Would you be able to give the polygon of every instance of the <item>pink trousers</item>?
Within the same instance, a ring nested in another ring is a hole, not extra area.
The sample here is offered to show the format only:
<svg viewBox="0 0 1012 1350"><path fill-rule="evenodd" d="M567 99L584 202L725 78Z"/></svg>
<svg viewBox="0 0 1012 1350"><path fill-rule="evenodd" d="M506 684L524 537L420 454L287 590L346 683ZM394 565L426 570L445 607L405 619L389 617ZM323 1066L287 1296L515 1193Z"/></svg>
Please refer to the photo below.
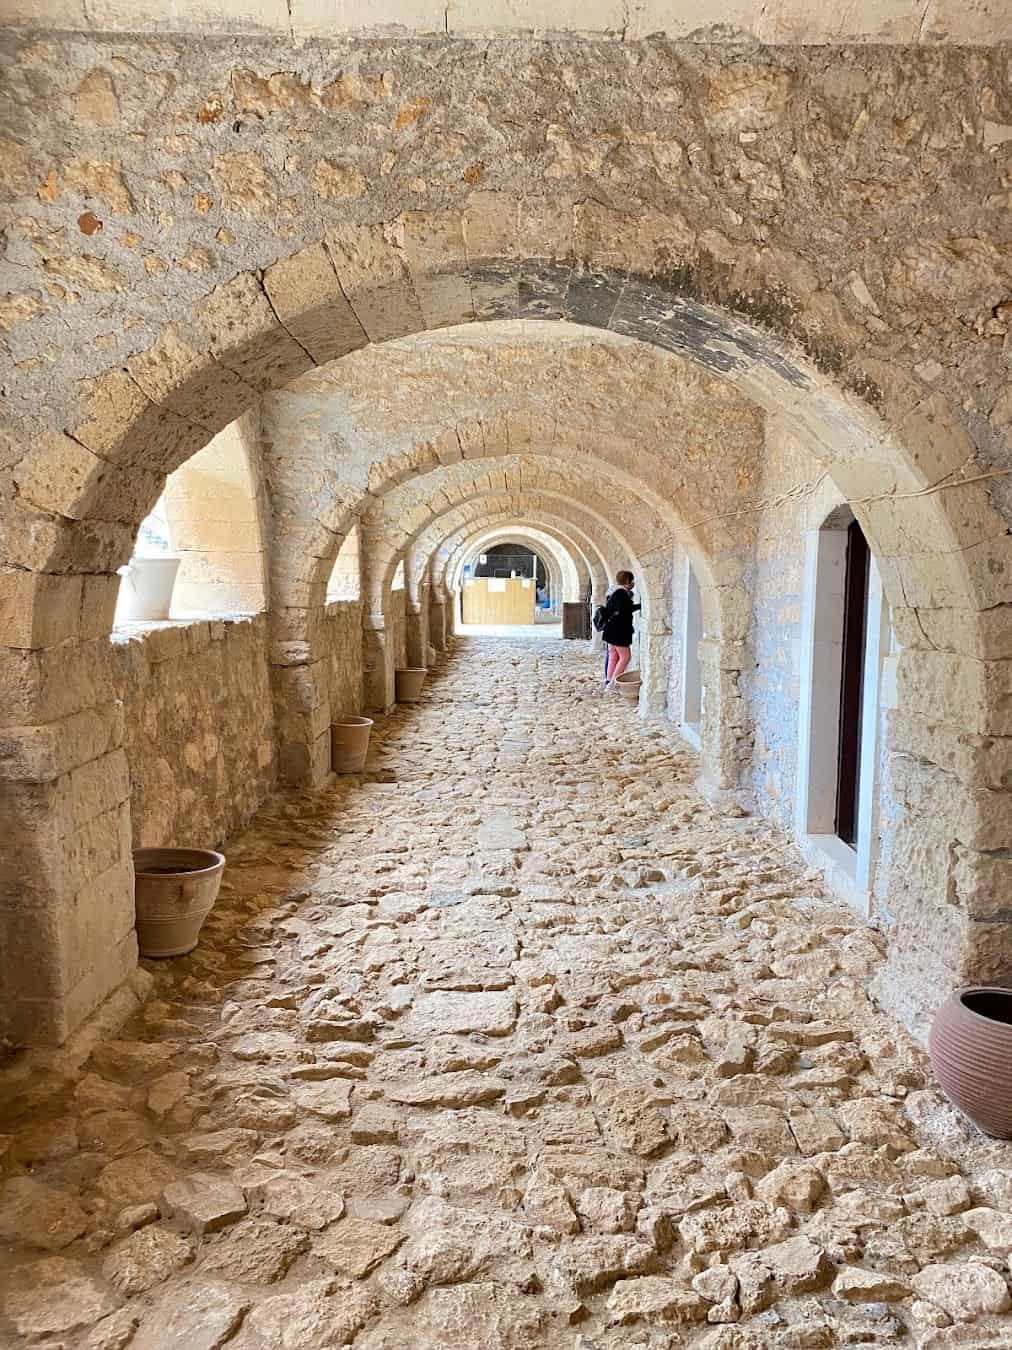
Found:
<svg viewBox="0 0 1012 1350"><path fill-rule="evenodd" d="M631 658L631 648L613 645L609 645L609 659L607 675L607 681L610 682L625 671Z"/></svg>

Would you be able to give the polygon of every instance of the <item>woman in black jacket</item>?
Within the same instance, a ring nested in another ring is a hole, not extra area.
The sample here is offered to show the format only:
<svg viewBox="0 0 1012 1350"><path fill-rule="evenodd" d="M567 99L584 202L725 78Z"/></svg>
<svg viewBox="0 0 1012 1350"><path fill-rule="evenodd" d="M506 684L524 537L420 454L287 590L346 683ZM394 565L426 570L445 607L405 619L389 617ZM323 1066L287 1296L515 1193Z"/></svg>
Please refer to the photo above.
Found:
<svg viewBox="0 0 1012 1350"><path fill-rule="evenodd" d="M641 603L633 603L632 596L634 577L630 571L620 571L616 576L617 585L606 604L607 618L602 635L609 648L609 659L605 689L615 689L617 676L624 672L630 662L633 633L633 614L641 609Z"/></svg>

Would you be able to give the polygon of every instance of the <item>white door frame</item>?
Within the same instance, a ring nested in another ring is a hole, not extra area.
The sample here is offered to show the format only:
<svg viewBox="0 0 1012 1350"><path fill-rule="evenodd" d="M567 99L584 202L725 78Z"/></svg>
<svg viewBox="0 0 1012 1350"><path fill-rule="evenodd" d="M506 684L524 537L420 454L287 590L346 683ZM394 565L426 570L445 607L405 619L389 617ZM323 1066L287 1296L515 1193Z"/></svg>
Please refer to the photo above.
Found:
<svg viewBox="0 0 1012 1350"><path fill-rule="evenodd" d="M795 832L805 858L823 871L828 885L865 917L870 917L878 848L878 780L880 709L883 661L889 650L889 617L876 560L870 556L862 700L861 753L859 768L859 801L856 848L837 837L834 826L839 746L839 721L847 534L846 524L806 531L798 736L798 764L795 806Z"/></svg>

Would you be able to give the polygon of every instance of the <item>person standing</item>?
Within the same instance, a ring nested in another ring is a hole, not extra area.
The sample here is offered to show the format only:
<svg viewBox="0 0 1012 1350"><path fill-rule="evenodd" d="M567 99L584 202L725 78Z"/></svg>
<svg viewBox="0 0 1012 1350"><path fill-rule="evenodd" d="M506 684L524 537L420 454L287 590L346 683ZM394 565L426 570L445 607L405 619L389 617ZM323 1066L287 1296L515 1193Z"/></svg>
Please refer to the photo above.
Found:
<svg viewBox="0 0 1012 1350"><path fill-rule="evenodd" d="M634 575L628 571L619 571L616 577L617 585L608 598L606 606L607 618L602 634L608 653L605 688L615 690L617 677L625 671L631 658L631 647L633 635L633 614L641 610L641 603L633 603Z"/></svg>

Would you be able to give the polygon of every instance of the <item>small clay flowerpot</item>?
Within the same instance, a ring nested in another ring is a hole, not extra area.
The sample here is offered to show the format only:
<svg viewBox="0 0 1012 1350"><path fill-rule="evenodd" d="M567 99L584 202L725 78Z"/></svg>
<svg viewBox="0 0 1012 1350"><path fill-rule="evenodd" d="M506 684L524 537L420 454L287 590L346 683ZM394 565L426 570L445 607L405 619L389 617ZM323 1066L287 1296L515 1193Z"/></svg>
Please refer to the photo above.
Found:
<svg viewBox="0 0 1012 1350"><path fill-rule="evenodd" d="M617 676L615 681L620 693L627 701L635 703L639 700L641 685L641 678L639 670L632 672L626 672Z"/></svg>
<svg viewBox="0 0 1012 1350"><path fill-rule="evenodd" d="M398 668L395 672L395 679L396 701L401 702L411 702L418 701L427 672L427 668Z"/></svg>
<svg viewBox="0 0 1012 1350"><path fill-rule="evenodd" d="M366 760L373 719L360 716L337 717L331 726L332 744L332 766L336 773L359 773L363 768Z"/></svg>
<svg viewBox="0 0 1012 1350"><path fill-rule="evenodd" d="M214 905L220 887L225 861L223 854L210 850L182 848L150 848L134 850L136 924L140 954L146 957L158 958L182 955L194 950L201 927Z"/></svg>
<svg viewBox="0 0 1012 1350"><path fill-rule="evenodd" d="M936 1077L947 1097L984 1133L997 1139L1012 1139L1012 989L986 986L971 987L955 991L936 1013L929 1037L929 1049Z"/></svg>

